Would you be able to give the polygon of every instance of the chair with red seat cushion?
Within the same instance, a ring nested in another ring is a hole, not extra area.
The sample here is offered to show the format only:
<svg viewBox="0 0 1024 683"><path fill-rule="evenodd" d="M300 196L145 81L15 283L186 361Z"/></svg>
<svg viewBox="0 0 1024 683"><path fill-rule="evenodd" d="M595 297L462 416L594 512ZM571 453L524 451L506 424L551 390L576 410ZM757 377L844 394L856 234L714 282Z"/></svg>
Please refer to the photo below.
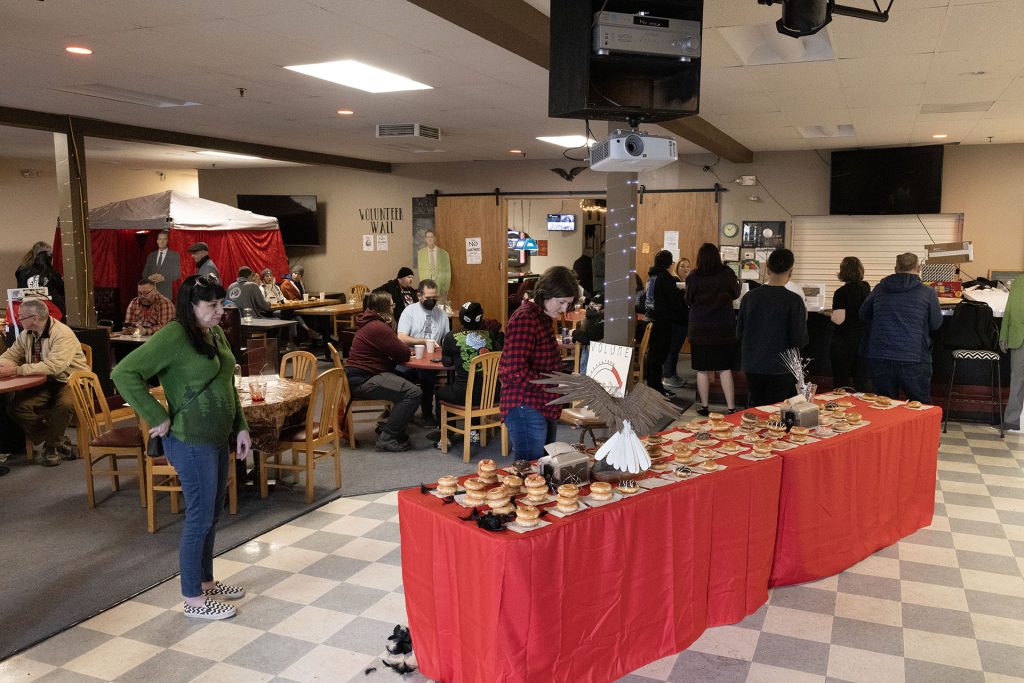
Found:
<svg viewBox="0 0 1024 683"><path fill-rule="evenodd" d="M109 474L113 491L120 491L120 477L132 474L138 476L141 507L146 507L146 493L144 485L144 440L137 424L130 427L115 428L112 416L97 375L92 372L80 371L71 374L67 383L73 393L78 427L77 432L79 453L85 462L87 501L90 508L95 507L95 477ZM137 467L133 469L123 469L118 461L134 459ZM109 458L109 469L97 469L96 465Z"/></svg>

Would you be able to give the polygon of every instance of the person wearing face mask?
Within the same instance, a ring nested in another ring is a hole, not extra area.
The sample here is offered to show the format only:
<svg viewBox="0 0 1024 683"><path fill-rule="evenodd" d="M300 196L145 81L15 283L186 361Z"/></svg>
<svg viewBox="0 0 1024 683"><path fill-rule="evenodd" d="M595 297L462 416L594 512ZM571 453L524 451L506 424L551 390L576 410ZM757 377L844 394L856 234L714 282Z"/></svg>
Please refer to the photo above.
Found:
<svg viewBox="0 0 1024 683"><path fill-rule="evenodd" d="M244 598L246 590L214 580L213 561L217 520L224 506L228 475L229 439L233 433L237 459L244 460L252 447L248 427L234 383L235 358L220 323L223 313L224 288L210 276L190 276L180 284L175 319L117 364L110 375L121 394L150 426L149 437L161 437L166 456L177 472L185 502L185 516L179 547L180 579L186 617L216 621L234 616L237 608L223 601ZM166 395L167 408L149 394L148 380L157 375Z"/></svg>
<svg viewBox="0 0 1024 683"><path fill-rule="evenodd" d="M437 283L429 278L420 282L417 292L418 302L404 309L398 322L397 331L398 338L408 346L425 345L430 339L439 346L441 340L450 330L449 319L442 308L437 307L439 295ZM433 413L434 388L436 384L436 373L432 371L416 371L401 367L399 373L411 381L418 383L422 390L421 414L424 426L435 427L439 424Z"/></svg>
<svg viewBox="0 0 1024 683"><path fill-rule="evenodd" d="M175 312L173 303L159 292L154 283L147 278L143 278L138 282L137 289L138 295L129 304L127 308L123 330L124 334L132 334L137 330L143 335L151 335L158 331L174 318Z"/></svg>
<svg viewBox="0 0 1024 683"><path fill-rule="evenodd" d="M563 266L555 266L545 271L537 282L532 299L524 301L508 321L499 370L501 385L500 410L512 443L513 460L535 459L544 455L544 446L556 440L557 422L562 407L547 405L553 396L532 381L561 369L561 359L552 321L557 320L576 302L578 295L578 284L570 269Z"/></svg>

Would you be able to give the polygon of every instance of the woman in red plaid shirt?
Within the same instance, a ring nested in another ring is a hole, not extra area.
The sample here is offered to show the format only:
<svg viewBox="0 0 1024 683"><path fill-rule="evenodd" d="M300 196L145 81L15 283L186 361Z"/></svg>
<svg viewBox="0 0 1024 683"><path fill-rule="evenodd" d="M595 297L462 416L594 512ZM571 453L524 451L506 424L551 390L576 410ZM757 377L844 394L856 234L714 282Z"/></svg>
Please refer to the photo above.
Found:
<svg viewBox="0 0 1024 683"><path fill-rule="evenodd" d="M578 282L570 269L561 265L546 270L537 283L531 300L524 301L508 320L499 371L501 386L500 409L511 440L514 459L535 459L544 455L544 445L554 441L561 407L546 405L554 396L530 381L561 369L561 359L552 321L558 319L578 299Z"/></svg>

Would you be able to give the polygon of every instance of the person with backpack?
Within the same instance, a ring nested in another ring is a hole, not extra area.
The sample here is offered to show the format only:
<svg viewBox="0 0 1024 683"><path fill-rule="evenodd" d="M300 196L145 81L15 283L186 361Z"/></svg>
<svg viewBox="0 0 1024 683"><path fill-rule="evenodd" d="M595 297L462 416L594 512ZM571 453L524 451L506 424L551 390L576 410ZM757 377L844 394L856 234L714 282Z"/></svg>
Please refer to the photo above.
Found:
<svg viewBox="0 0 1024 683"><path fill-rule="evenodd" d="M1011 365L1010 391L1004 414L1004 431L1021 435L1021 419L1024 408L1024 277L1019 276L1013 281L1007 302L999 335L999 348L1004 352L1009 352Z"/></svg>
<svg viewBox="0 0 1024 683"><path fill-rule="evenodd" d="M917 255L909 252L898 255L894 274L882 279L860 307L859 317L870 325L865 336L865 356L869 362L871 378L876 393L897 399L902 388L908 399L929 403L932 368L930 334L942 326L942 316L936 292L922 283L919 275L920 267Z"/></svg>

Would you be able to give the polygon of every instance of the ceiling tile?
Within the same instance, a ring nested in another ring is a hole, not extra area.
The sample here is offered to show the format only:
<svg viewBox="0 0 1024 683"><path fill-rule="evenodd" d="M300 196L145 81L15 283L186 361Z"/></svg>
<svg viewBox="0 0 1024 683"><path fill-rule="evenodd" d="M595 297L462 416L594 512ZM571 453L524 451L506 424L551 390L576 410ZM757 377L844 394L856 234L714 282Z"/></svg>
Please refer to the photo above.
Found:
<svg viewBox="0 0 1024 683"><path fill-rule="evenodd" d="M931 63L933 59L933 54L905 55L897 59L887 56L848 58L838 59L837 66L840 83L844 86L870 86L880 84L894 84L923 83L927 80Z"/></svg>
<svg viewBox="0 0 1024 683"><path fill-rule="evenodd" d="M897 4L887 23L881 23L859 20L848 17L840 17L832 22L829 29L832 36L832 42L838 58L873 57L885 55L908 55L934 52L937 46L948 8L942 7L903 11Z"/></svg>

